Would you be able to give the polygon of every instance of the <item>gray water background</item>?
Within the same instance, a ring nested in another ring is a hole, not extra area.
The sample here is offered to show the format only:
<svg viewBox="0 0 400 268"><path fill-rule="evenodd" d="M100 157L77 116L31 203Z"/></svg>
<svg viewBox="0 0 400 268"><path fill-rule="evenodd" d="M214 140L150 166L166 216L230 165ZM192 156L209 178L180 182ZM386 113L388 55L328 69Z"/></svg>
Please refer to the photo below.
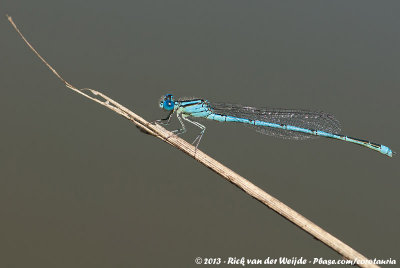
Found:
<svg viewBox="0 0 400 268"><path fill-rule="evenodd" d="M398 1L77 1L3 1L0 5L0 78L1 82L0 99L0 267L193 267L195 257L230 257L265 258L292 257L340 259L339 255L192 159L156 139L146 135L120 116L68 90L29 50L8 23L4 14L9 13L33 45L69 82L78 87L89 87L101 91L149 120L157 119L164 115L158 107L159 97L167 92L182 96L193 96L260 107L297 108L326 111L335 114L342 124L343 133L381 143L399 151L400 22ZM200 148L370 258L399 258L399 184L400 172L398 156L391 159L371 150L347 143L324 139L296 142L263 136L247 128L209 122ZM189 134L182 136L190 142L199 130L189 126ZM176 120L169 129L178 127Z"/></svg>

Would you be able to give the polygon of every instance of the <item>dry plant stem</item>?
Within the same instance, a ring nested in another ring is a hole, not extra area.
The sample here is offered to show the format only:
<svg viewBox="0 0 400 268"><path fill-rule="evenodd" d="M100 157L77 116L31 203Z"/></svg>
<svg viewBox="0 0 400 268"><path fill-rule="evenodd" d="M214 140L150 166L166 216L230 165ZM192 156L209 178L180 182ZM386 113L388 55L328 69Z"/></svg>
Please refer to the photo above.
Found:
<svg viewBox="0 0 400 268"><path fill-rule="evenodd" d="M229 181L244 191L251 196L275 211L288 220L296 225L340 254L346 259L353 260L366 260L368 259L306 218L250 182L233 171L199 150L195 151L195 147L173 134L161 126L150 123L144 119L102 93L91 89L78 89L70 84L59 75L56 70L47 63L26 39L19 30L13 21L11 17L7 15L9 21L25 42L30 48L40 59L67 87L80 94L106 107L123 116L134 123L141 130L166 142L184 152ZM357 264L361 267L378 267L377 265L371 264Z"/></svg>

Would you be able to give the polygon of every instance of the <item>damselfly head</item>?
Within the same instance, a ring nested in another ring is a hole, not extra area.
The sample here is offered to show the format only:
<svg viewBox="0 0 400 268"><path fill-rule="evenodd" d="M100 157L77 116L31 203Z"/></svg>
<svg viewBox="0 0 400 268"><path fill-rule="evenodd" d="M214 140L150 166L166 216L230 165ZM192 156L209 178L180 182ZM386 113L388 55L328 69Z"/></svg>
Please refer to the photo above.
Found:
<svg viewBox="0 0 400 268"><path fill-rule="evenodd" d="M173 95L171 94L167 94L162 97L160 102L159 104L160 108L164 109L165 110L170 111L174 109L174 107L175 103L173 99Z"/></svg>

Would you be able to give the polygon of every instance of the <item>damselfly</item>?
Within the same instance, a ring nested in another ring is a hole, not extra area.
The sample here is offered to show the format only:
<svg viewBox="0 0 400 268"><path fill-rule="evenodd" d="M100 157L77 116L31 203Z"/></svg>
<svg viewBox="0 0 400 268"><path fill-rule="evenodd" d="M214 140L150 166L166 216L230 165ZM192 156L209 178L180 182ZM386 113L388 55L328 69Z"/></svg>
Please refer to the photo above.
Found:
<svg viewBox="0 0 400 268"><path fill-rule="evenodd" d="M184 121L188 122L200 128L201 132L193 142L197 148L205 131L206 127L198 122L188 118L201 118L223 122L227 122L240 123L252 127L258 132L263 134L282 138L299 140L308 139L314 137L325 137L353 143L369 148L391 157L393 153L391 149L386 146L365 140L351 137L339 134L341 130L339 122L334 116L324 112L319 112L303 110L277 109L257 108L235 104L219 103L210 102L204 99L195 98L178 100L175 101L172 94L165 94L159 103L160 107L169 112L168 117L157 121L160 123L168 124L173 113L175 112L182 128L172 132L178 135L186 132Z"/></svg>

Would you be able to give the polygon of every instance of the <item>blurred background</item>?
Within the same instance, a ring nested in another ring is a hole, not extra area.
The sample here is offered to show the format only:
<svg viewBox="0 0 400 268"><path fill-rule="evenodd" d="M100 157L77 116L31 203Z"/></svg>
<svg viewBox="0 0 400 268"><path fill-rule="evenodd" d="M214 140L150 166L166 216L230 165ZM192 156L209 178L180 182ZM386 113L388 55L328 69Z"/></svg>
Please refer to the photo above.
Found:
<svg viewBox="0 0 400 268"><path fill-rule="evenodd" d="M191 158L154 138L142 133L125 119L67 89L27 47L8 23L5 14L10 14L30 42L66 80L79 88L87 87L99 90L150 121L166 115L157 107L160 96L168 92L178 96L192 96L259 107L296 108L325 111L334 114L341 121L344 134L384 144L399 152L400 21L398 1L89 1L64 0L54 1L3 0L1 4L0 101L0 233L0 267L193 267L195 257L243 257L259 259L289 257L340 259L339 255ZM374 151L351 144L322 138L308 141L289 141L261 135L245 127L207 122L207 130L199 148L234 170L369 258L400 260L399 156L389 158ZM183 138L192 142L199 130L190 125ZM169 130L179 127L175 117Z"/></svg>

